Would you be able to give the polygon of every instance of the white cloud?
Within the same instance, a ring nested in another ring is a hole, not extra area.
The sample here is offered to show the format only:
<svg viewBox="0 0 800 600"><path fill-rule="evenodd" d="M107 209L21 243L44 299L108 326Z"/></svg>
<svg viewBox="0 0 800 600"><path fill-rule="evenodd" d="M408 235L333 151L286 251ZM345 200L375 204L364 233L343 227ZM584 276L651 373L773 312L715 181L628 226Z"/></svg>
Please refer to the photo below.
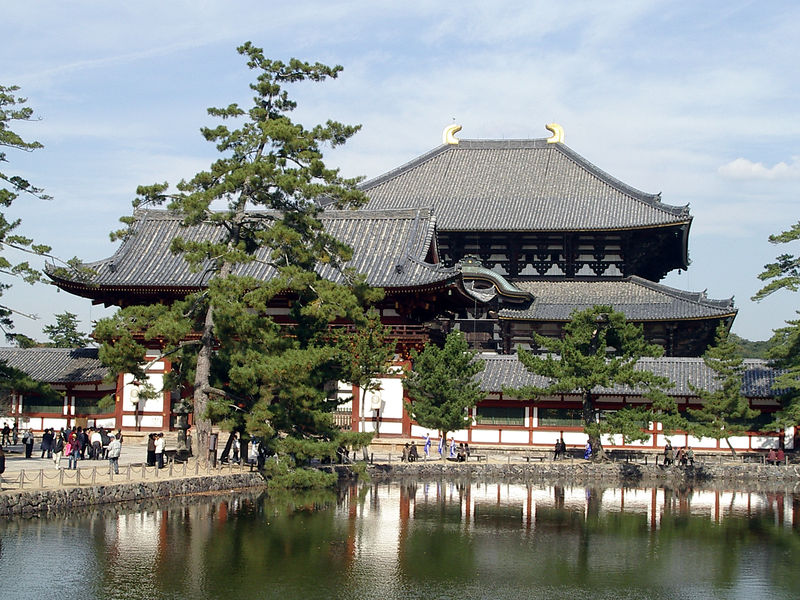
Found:
<svg viewBox="0 0 800 600"><path fill-rule="evenodd" d="M768 180L785 179L796 179L800 178L800 157L794 156L789 163L781 162L769 167L760 162L754 162L744 158L738 158L718 168L719 174L727 178L742 180L755 179L764 179Z"/></svg>

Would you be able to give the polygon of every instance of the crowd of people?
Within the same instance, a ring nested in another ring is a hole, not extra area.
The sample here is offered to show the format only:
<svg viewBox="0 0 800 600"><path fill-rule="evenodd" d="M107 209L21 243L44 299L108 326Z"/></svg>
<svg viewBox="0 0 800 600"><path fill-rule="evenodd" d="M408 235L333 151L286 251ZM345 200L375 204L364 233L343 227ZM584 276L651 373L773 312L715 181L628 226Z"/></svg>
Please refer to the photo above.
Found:
<svg viewBox="0 0 800 600"><path fill-rule="evenodd" d="M680 448L676 451L668 440L665 446L664 451L664 466L670 466L676 463L676 462L682 466L694 465L694 452L692 448L687 445L682 448Z"/></svg>
<svg viewBox="0 0 800 600"><path fill-rule="evenodd" d="M67 469L76 469L79 460L104 460L112 458L111 454L115 454L118 460L119 452L115 445L122 443L122 434L120 430L115 434L103 427L88 427L74 426L70 429L64 428L57 430L49 427L43 431L39 440L40 459L52 460L56 468L62 468L61 463L62 459L66 458L68 462ZM11 427L6 423L2 430L2 445L17 444L20 440L23 445L25 458L32 458L36 441L36 437L32 429L26 429L20 438L16 423Z"/></svg>

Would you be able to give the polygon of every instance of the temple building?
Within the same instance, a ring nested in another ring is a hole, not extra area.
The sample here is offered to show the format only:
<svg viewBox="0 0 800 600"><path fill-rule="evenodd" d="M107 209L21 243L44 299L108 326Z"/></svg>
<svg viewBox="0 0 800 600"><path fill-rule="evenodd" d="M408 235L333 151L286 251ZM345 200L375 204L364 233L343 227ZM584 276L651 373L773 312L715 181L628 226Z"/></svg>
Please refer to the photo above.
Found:
<svg viewBox="0 0 800 600"><path fill-rule="evenodd" d="M606 173L564 145L561 127L550 124L551 138L527 140L459 140L454 136L459 127L447 128L442 145L396 169L360 185L370 199L365 207L354 211L324 210L321 216L325 229L354 250L348 266L365 275L368 283L386 290L379 307L383 323L392 327L399 362L407 360L409 349L440 341L454 328L464 332L472 347L486 353L487 367L482 379L488 399L474 412L475 425L456 436L473 443L552 444L555 430L585 438L571 418L574 398L523 401L503 397L499 369L518 364L514 355L518 346L536 351L533 333L559 337L573 310L608 304L642 327L645 337L666 350L661 366L675 382L693 380L703 368L702 356L720 322L729 328L736 314L732 299L709 299L704 292L684 292L659 283L672 270L689 268L688 237L692 218L687 207L664 204L659 195L641 192ZM72 280L54 271L49 275L61 289L109 306L172 301L207 285L205 271L194 272L168 248L175 235L205 240L221 234L212 226L200 224L188 230L169 211L137 211L133 232L111 257L87 265L96 273L90 280ZM382 391L362 398L359 390L344 386L338 393L353 400L342 405L343 422L388 436L424 435L404 411L400 374L382 379ZM139 426L148 409L131 401L135 391L129 377L119 377L117 426ZM239 266L235 273L268 280L272 268L259 260ZM747 393L765 411L778 407L768 388L750 386ZM636 401L635 394L607 389L604 407L609 410ZM277 300L269 311L278 322L288 313L289 297ZM159 405L162 427L168 426L169 391L164 391L164 401ZM739 442L744 447L774 442L755 435ZM320 275L334 279L340 276L328 266L319 266ZM693 394L683 391L683 403L691 406ZM761 364L748 367L764 375L768 370ZM162 361L159 374L169 370L169 361Z"/></svg>

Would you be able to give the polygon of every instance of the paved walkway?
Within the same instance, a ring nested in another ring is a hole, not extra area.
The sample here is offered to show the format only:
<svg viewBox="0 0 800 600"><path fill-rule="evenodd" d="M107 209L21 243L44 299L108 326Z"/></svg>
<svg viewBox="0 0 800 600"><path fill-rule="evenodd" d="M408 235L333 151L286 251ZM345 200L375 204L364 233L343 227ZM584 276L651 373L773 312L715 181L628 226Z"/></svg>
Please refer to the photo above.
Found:
<svg viewBox="0 0 800 600"><path fill-rule="evenodd" d="M146 446L142 444L123 444L119 462L119 475L111 475L108 460L79 460L77 469L69 470L67 457L60 460L60 468L56 468L53 459L41 458L41 450L36 449L31 458L25 458L23 444L12 445L4 447L6 458L6 468L2 476L2 492L6 493L23 490L104 484L159 479L171 479L212 474L226 474L230 472L247 471L250 467L235 465L220 465L215 469L203 469L194 458L185 463L166 464L164 470L146 466Z"/></svg>

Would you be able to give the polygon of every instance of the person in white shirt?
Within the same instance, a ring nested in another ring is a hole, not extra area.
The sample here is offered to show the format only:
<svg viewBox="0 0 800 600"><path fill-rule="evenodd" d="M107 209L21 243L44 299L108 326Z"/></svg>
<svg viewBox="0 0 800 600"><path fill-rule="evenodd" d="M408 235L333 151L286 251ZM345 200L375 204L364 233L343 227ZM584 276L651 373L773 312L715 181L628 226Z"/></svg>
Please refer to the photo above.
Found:
<svg viewBox="0 0 800 600"><path fill-rule="evenodd" d="M107 451L107 454L109 462L109 468L114 471L115 474L119 474L119 458L121 451L121 442L113 435L109 435L110 440Z"/></svg>
<svg viewBox="0 0 800 600"><path fill-rule="evenodd" d="M163 469L164 467L163 452L164 454L164 444L163 433L157 433L155 440L155 450L156 464L159 469Z"/></svg>

